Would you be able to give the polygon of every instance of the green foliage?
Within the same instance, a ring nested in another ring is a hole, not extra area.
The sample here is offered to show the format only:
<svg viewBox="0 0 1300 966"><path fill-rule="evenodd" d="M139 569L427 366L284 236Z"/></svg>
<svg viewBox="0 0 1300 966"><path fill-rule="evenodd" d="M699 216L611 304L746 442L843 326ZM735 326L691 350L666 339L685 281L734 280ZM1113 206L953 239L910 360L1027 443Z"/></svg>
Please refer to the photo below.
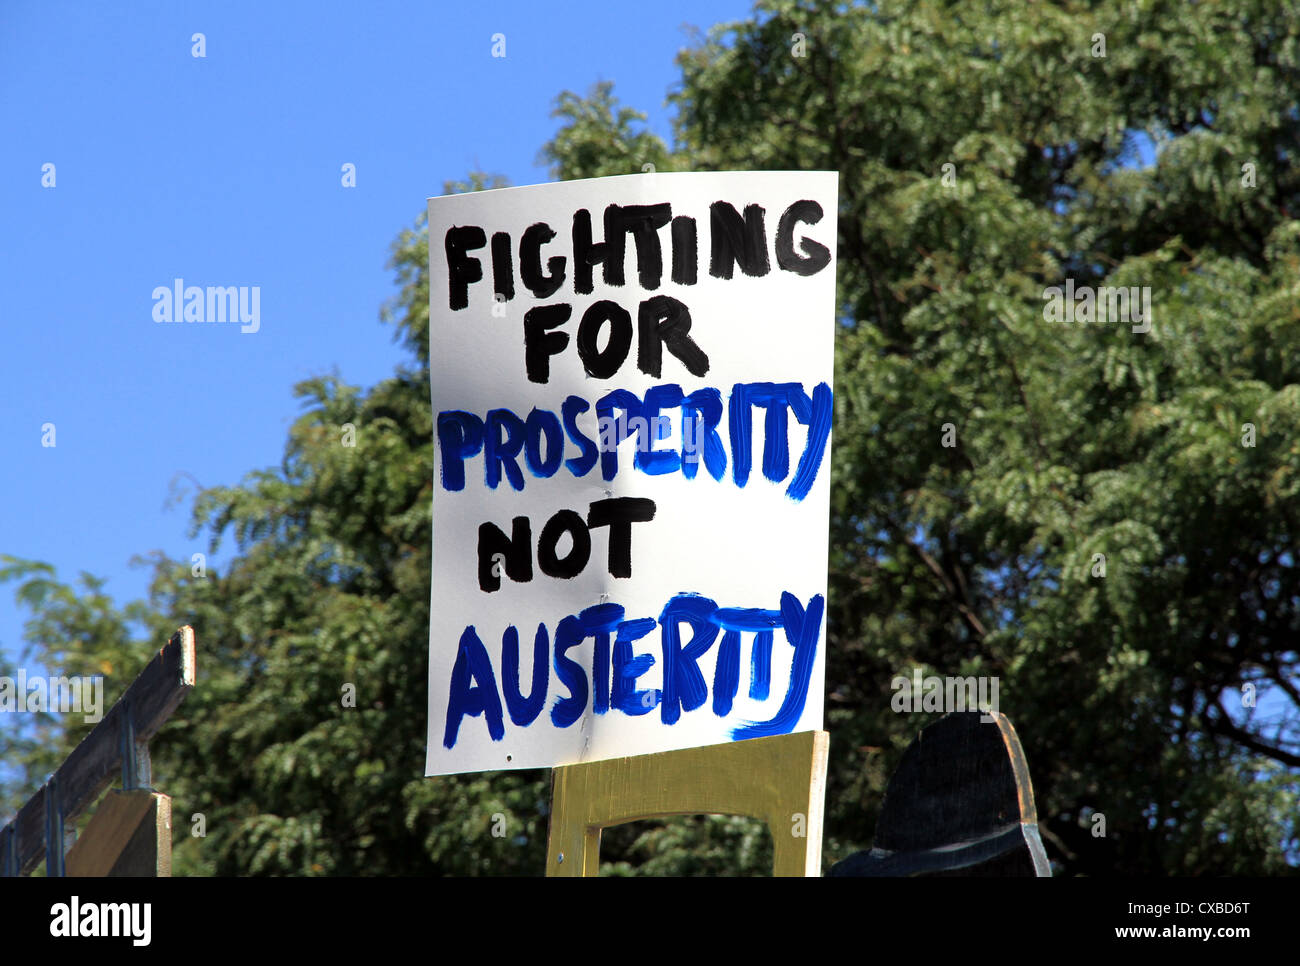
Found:
<svg viewBox="0 0 1300 966"><path fill-rule="evenodd" d="M550 164L552 176L563 181L578 177L589 178L643 172L648 164L658 171L675 170L673 157L659 137L643 129L635 130L634 123L643 125L647 117L642 113L616 104L612 82L601 82L584 98L567 91L559 96L552 117L562 119L564 126L539 154L539 162Z"/></svg>
<svg viewBox="0 0 1300 966"><path fill-rule="evenodd" d="M559 131L541 155L564 180L655 170L828 169L840 172L837 343L826 718L832 738L824 856L831 862L869 844L886 779L926 716L892 713L890 679L920 666L925 673L999 676L1001 703L1026 747L1048 852L1062 874L1267 874L1290 870L1300 845L1297 533L1300 525L1300 185L1300 11L1276 4L886 2L871 4L762 2L750 20L717 28L680 55L674 145L663 144L607 85L558 98ZM426 716L432 415L429 406L427 239L422 216L392 250L399 294L383 311L414 363L368 391L320 378L297 387L307 409L291 430L282 466L197 497L193 531L237 547L229 570L195 578L187 565L156 557L151 602L119 614L88 577L73 591L40 566L9 560L2 572L37 615L28 629L35 659L72 673L110 668L109 702L178 623L193 623L200 645L201 684L159 738L154 772L176 801L177 827L203 812L207 838L180 836L175 865L181 874L540 874L545 850L547 775L537 771L422 779ZM740 819L703 817L606 832L606 875L756 872L770 863L770 840ZM1060 325L1044 321L1045 287L1149 286L1155 321L1144 335L1123 324ZM0 738L32 789L80 734L53 721L38 735ZM1157 146L1155 165L1141 166L1138 131ZM500 183L477 175L446 190L474 190ZM1258 687L1260 708L1242 707L1244 684ZM343 685L355 684L356 707L342 706Z"/></svg>
<svg viewBox="0 0 1300 966"><path fill-rule="evenodd" d="M1067 873L1212 874L1280 871L1297 852L1296 801L1297 723L1296 427L1296 270L1297 14L1269 5L1199 9L1172 4L982 5L883 3L868 9L774 2L750 22L722 28L682 58L677 150L696 168L833 168L841 173L839 272L841 311L833 488L828 721L833 736L828 851L867 840L883 779L917 725L888 712L888 680L916 665L937 673L999 675L1002 704L1025 741L1051 856ZM1079 285L1150 286L1156 323L1145 336L1119 325L1063 326L1044 322L1042 291L1070 276ZM1279 711L1257 716L1238 699L1247 680L1271 692ZM1155 167L1139 168L1133 130L1149 132L1159 148ZM1092 813L1107 815L1108 837L1091 836ZM807 36L807 58L789 56L794 33ZM1089 576L1094 553L1107 555L1106 577ZM957 447L940 446L942 423L954 423ZM1092 57L1095 32L1106 33L1107 58ZM1246 422L1259 430L1255 447L1241 446ZM1257 189L1244 187L1245 163L1256 165Z"/></svg>
<svg viewBox="0 0 1300 966"><path fill-rule="evenodd" d="M653 876L762 876L771 874L773 855L772 836L764 823L756 819L734 816L681 816L677 818L631 823L602 831L600 875L611 877Z"/></svg>

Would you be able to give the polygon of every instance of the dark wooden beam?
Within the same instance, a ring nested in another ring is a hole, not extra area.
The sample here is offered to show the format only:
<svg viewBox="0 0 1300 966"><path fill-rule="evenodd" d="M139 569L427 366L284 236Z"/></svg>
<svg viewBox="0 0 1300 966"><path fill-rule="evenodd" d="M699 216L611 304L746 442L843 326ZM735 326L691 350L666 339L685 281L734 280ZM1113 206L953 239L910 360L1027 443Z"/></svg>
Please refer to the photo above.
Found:
<svg viewBox="0 0 1300 966"><path fill-rule="evenodd" d="M187 625L177 629L167 644L130 685L127 691L64 761L46 785L29 799L8 827L0 831L0 875L27 875L38 866L46 851L47 796L56 802L64 823L71 824L109 785L115 773L122 770L124 755L132 773L125 784L135 787L137 778L148 766L147 744L193 688L196 680L196 655L194 630ZM62 841L54 846L62 851Z"/></svg>

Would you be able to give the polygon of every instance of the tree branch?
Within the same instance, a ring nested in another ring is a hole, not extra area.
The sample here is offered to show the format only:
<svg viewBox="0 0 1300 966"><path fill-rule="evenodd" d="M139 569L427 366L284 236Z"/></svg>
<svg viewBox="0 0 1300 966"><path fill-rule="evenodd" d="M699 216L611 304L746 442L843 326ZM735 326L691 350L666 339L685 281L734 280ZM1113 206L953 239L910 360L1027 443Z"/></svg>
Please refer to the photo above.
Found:
<svg viewBox="0 0 1300 966"><path fill-rule="evenodd" d="M1219 715L1206 718L1207 730L1211 733L1230 738L1245 747L1290 767L1300 767L1300 754L1296 754L1263 742L1259 738L1235 725L1222 704L1221 698L1216 698L1213 705L1219 711Z"/></svg>

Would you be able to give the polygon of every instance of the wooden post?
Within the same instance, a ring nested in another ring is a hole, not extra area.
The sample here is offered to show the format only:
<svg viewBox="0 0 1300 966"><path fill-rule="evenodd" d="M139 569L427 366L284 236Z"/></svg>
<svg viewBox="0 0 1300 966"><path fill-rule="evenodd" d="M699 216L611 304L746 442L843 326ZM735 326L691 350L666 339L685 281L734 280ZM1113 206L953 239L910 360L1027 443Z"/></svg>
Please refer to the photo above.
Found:
<svg viewBox="0 0 1300 966"><path fill-rule="evenodd" d="M638 820L687 814L741 815L761 819L768 825L774 846L774 876L820 876L825 782L829 735L824 731L814 731L553 768L553 785L546 875L551 876L595 876L598 871L601 828Z"/></svg>

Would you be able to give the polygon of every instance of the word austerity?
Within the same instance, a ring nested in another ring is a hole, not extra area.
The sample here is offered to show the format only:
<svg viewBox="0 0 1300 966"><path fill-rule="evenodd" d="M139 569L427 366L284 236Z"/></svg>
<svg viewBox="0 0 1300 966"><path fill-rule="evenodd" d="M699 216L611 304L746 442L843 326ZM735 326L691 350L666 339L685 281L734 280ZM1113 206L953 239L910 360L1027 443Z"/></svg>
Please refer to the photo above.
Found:
<svg viewBox="0 0 1300 966"><path fill-rule="evenodd" d="M703 706L710 692L698 663L720 638L712 682L712 713L726 718L739 688L742 633L753 634L749 697L768 700L775 629L782 629L792 649L789 684L780 707L769 721L748 723L732 729L735 740L789 733L799 720L806 703L821 632L825 600L814 594L805 608L792 593L783 592L778 609L723 608L700 594L680 593L669 600L658 617L627 619L622 605L605 602L559 620L553 640L545 624L539 624L534 639L531 680L525 695L520 675L520 637L517 627L508 626L502 636L499 662L495 666L474 625L464 628L450 678L443 746L455 747L464 717L483 717L491 740L504 740L506 713L514 726L526 728L541 715L549 693L552 658L556 678L569 694L556 697L548 715L555 728L569 728L589 711L600 716L615 710L629 716L645 715L658 707L663 725L675 725L683 714ZM654 654L634 654L634 643L660 628L662 688L638 690L635 682L657 663ZM588 639L593 639L590 680L584 667L567 654ZM690 638L683 643L682 626L690 628ZM495 667L501 667L500 687Z"/></svg>

